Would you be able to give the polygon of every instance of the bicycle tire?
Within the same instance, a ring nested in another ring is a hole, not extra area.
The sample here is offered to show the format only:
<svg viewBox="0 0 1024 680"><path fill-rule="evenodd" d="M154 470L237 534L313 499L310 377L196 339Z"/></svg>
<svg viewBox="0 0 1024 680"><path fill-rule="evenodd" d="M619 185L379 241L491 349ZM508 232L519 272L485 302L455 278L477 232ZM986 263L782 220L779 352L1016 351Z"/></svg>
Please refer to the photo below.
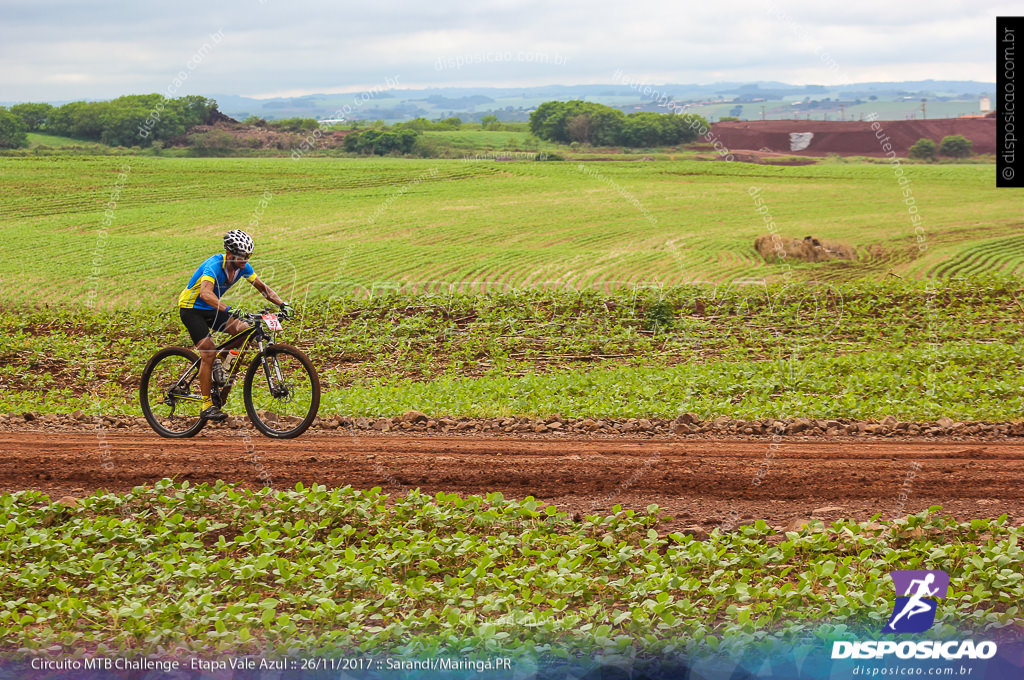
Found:
<svg viewBox="0 0 1024 680"><path fill-rule="evenodd" d="M149 383L158 366L167 359L173 357L184 358L190 364L198 360L199 356L194 352L186 348L174 346L162 349L152 356L146 365L142 373L139 390L140 402L143 413L151 428L161 436L168 438L185 438L193 436L203 429L208 420L197 416L195 423L180 430L174 430L164 426L159 415L154 412L154 406L150 401ZM167 387L158 386L156 394L162 393Z"/></svg>
<svg viewBox="0 0 1024 680"><path fill-rule="evenodd" d="M253 359L246 372L243 388L243 396L247 414L254 426L263 434L271 438L286 439L297 437L307 430L314 420L318 412L320 397L320 386L318 374L307 355L297 348L287 344L275 344L266 348ZM279 429L270 419L260 415L261 410L254 401L253 388L257 376L262 375L263 361L265 357L274 357L282 355L293 357L303 369L309 381L310 394L308 407L305 413L300 416L289 416L289 429ZM299 422L293 422L297 418Z"/></svg>

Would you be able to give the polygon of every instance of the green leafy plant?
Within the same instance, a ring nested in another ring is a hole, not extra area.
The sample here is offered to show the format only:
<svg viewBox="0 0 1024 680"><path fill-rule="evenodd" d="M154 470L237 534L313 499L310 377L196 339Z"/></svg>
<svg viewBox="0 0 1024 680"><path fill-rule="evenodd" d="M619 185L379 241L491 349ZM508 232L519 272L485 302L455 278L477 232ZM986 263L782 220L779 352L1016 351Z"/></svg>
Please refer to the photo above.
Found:
<svg viewBox="0 0 1024 680"><path fill-rule="evenodd" d="M969 628L989 632L1015 623L1024 593L1024 555L1018 545L1020 531L1005 518L959 523L939 515L937 507L894 523L815 523L783 536L760 522L698 541L689 535L659 533L659 507L573 519L533 499L509 500L496 493L463 498L454 494L386 496L380 490L328 489L322 486L256 494L221 482L196 486L165 480L121 494L97 493L68 506L31 491L0 495L0 550L9 557L0 565L0 620L10 652L82 654L86 649L115 653L283 653L299 644L309 654L396 651L409 654L673 652L693 646L798 639L823 626L841 628L846 636L873 633L890 608L893 593L884 585L887 572L898 567L945 569L955 588L939 609L937 635Z"/></svg>

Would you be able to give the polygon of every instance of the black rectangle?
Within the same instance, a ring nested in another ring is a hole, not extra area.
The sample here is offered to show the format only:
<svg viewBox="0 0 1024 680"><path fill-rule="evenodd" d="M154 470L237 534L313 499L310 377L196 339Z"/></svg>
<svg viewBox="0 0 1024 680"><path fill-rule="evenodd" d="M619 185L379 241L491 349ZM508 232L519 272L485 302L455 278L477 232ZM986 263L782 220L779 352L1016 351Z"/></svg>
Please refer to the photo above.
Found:
<svg viewBox="0 0 1024 680"><path fill-rule="evenodd" d="M996 17L997 85L995 106L997 122L997 187L1024 187L1024 178L1021 171L1024 167L1024 150L1021 146L1022 130L1016 107L1017 85L1023 80L1018 71L1016 56L1024 41L1024 17Z"/></svg>

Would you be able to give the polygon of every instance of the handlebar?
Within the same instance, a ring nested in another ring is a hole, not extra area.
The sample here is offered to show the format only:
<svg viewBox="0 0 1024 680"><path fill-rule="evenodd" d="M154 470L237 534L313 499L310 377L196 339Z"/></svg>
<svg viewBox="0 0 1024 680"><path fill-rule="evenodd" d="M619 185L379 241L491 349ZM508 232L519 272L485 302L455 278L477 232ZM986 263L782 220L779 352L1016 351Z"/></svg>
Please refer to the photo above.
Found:
<svg viewBox="0 0 1024 680"><path fill-rule="evenodd" d="M289 318L283 311L262 310L258 312L250 312L243 314L240 318L244 321L252 323L256 323L262 320L262 316L270 314L276 316L279 321L282 319Z"/></svg>

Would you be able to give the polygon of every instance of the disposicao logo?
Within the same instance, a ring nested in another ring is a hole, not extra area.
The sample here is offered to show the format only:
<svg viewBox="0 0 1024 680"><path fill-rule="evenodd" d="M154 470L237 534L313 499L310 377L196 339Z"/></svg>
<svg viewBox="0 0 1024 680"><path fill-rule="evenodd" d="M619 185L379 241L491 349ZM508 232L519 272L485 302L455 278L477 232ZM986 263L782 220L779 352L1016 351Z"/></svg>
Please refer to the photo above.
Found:
<svg viewBox="0 0 1024 680"><path fill-rule="evenodd" d="M931 628L934 623L938 598L944 598L948 595L949 577L946 572L939 570L903 570L891 572L897 595L891 616L881 633L921 633ZM892 653L899 659L990 659L997 653L997 644L991 641L976 643L972 640L956 641L940 641L930 640L916 641L870 640L866 641L834 641L832 649L832 659L881 659Z"/></svg>
<svg viewBox="0 0 1024 680"><path fill-rule="evenodd" d="M906 570L891 572L897 595L892 614L882 633L921 633L931 628L934 622L937 605L936 598L945 598L948 592L949 576L944 570Z"/></svg>

